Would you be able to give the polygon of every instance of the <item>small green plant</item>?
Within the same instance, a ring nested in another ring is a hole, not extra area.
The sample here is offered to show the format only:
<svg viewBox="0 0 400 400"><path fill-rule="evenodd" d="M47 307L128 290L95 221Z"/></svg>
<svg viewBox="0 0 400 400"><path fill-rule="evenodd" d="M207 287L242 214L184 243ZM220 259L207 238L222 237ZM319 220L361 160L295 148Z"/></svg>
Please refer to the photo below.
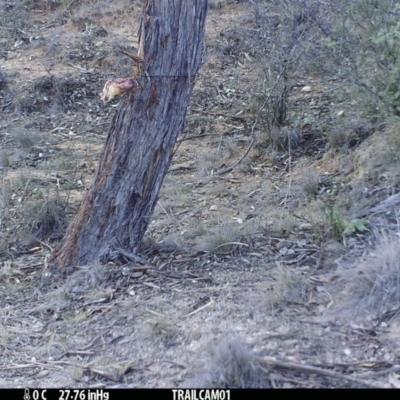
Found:
<svg viewBox="0 0 400 400"><path fill-rule="evenodd" d="M344 236L348 236L358 231L359 232L363 232L367 230L368 230L367 226L367 221L364 219L355 218L348 221L347 221L345 229L343 233Z"/></svg>
<svg viewBox="0 0 400 400"><path fill-rule="evenodd" d="M91 35L96 28L96 25L90 22L86 22L85 25L85 29L84 33L88 35Z"/></svg>
<svg viewBox="0 0 400 400"><path fill-rule="evenodd" d="M346 223L340 210L337 204L333 204L326 207L324 211L325 216L326 220L334 238L339 239L343 238L343 233L345 229Z"/></svg>
<svg viewBox="0 0 400 400"><path fill-rule="evenodd" d="M69 372L72 377L75 381L79 381L82 379L83 375L83 370L80 368L76 366L73 366L69 368Z"/></svg>
<svg viewBox="0 0 400 400"><path fill-rule="evenodd" d="M367 230L367 221L364 219L355 218L350 220L345 219L339 207L336 203L332 203L324 209L324 215L329 227L331 233L334 238L338 240L345 240L346 237L355 233L356 232L363 232Z"/></svg>

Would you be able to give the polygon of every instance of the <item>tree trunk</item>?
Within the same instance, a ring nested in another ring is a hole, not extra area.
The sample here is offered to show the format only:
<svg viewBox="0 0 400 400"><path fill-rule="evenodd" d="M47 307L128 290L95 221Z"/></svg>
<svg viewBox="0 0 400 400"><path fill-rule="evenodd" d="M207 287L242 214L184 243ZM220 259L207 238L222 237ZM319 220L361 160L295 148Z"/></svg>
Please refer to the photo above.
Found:
<svg viewBox="0 0 400 400"><path fill-rule="evenodd" d="M139 45L139 55L143 56L142 76L137 78L140 85L139 89L126 95L114 118L92 183L67 231L61 247L52 256L51 260L56 267L63 268L95 262L102 262L122 256L134 259L156 204L161 186L171 160L177 137L182 130L196 75L200 67L207 5L207 0L145 0Z"/></svg>

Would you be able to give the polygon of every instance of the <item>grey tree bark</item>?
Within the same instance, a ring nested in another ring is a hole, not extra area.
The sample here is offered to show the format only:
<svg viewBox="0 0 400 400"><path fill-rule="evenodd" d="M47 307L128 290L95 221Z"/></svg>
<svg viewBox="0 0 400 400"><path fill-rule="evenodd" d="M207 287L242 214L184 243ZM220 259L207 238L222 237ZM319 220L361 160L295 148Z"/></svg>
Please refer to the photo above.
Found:
<svg viewBox="0 0 400 400"><path fill-rule="evenodd" d="M138 80L141 87L134 92L127 94L115 115L93 180L79 207L78 212L70 224L60 248L54 252L51 258L52 265L62 268L96 262L102 262L122 256L135 258L158 198L160 189L171 160L178 135L182 130L196 75L200 67L208 0L146 0L143 9L139 46L139 55L143 57L142 75Z"/></svg>

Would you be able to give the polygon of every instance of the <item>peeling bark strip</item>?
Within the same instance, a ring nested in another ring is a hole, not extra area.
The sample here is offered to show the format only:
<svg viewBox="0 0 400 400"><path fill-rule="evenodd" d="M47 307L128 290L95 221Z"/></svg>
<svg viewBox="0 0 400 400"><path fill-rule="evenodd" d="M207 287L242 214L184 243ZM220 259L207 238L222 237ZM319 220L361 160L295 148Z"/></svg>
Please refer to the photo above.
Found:
<svg viewBox="0 0 400 400"><path fill-rule="evenodd" d="M196 74L200 66L207 6L207 0L146 0L143 11L139 49L143 62L144 75L140 79L140 89L133 94L128 94L115 115L92 183L67 231L61 247L52 256L53 265L61 268L108 260L123 255L133 255L137 252L155 206L161 186L171 160L177 136L182 130Z"/></svg>

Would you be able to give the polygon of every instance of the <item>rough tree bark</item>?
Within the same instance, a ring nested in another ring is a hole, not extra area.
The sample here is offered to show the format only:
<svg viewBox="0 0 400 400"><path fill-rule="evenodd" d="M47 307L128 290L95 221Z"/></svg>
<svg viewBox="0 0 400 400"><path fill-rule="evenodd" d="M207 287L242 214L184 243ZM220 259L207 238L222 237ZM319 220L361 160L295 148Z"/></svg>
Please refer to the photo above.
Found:
<svg viewBox="0 0 400 400"><path fill-rule="evenodd" d="M146 0L143 10L138 54L144 57L142 69L144 75L139 78L140 89L126 96L114 117L93 181L67 231L61 246L51 257L52 265L62 268L96 262L102 262L122 256L134 259L156 203L161 186L171 160L177 137L182 130L195 78L200 66L207 8L207 0Z"/></svg>

